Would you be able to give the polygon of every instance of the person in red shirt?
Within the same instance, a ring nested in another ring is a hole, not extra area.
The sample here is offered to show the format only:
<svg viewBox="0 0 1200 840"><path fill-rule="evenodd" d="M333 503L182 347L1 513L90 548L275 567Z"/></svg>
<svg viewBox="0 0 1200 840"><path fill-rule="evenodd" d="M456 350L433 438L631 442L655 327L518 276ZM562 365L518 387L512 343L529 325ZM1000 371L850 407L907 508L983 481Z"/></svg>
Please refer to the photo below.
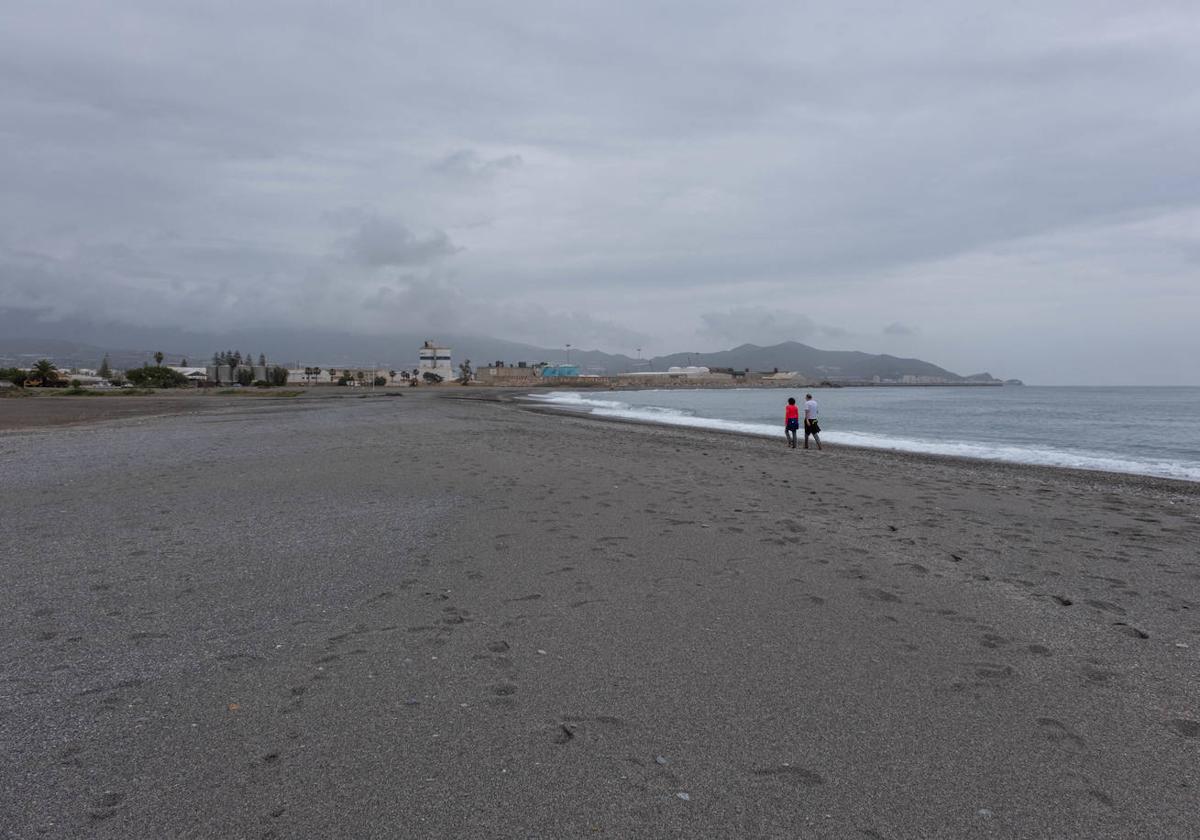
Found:
<svg viewBox="0 0 1200 840"><path fill-rule="evenodd" d="M795 398L789 398L785 413L785 434L790 448L796 448L797 444L797 432L799 428L799 411Z"/></svg>

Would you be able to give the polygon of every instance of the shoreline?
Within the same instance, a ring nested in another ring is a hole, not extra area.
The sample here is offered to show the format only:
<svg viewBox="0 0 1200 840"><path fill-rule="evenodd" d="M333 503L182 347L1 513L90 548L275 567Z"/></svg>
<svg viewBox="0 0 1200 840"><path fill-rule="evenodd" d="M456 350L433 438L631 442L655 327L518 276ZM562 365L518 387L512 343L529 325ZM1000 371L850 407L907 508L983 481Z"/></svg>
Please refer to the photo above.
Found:
<svg viewBox="0 0 1200 840"><path fill-rule="evenodd" d="M460 388L445 385L363 392L329 386L306 389L297 394L280 395L264 390L225 395L193 390L163 391L152 395L91 397L39 394L29 399L0 399L0 440L12 435L113 425L163 418L293 406L298 409L343 400L377 400L385 398L462 400L505 403L530 411L607 423L675 431L690 436L711 434L747 440L774 441L773 435L698 426L689 426L632 418L595 415L588 408L540 402L532 398L528 388L494 385ZM827 442L835 451L893 459L899 462L956 464L966 468L989 468L998 475L1007 471L1048 477L1068 477L1082 485L1102 482L1108 485L1159 491L1187 497L1200 496L1200 481L1149 474L1063 466ZM52 406L55 417L39 410Z"/></svg>
<svg viewBox="0 0 1200 840"><path fill-rule="evenodd" d="M1148 474L1078 468L935 453L911 452L899 449L827 443L833 450L868 457L882 457L910 463L943 463L968 468L990 468L998 473L1010 471L1031 475L1068 478L1085 483L1101 482L1108 485L1160 491L1185 497L1200 497L1200 482ZM608 423L622 424L637 427L662 429L693 435L711 434L766 442L774 440L770 435L715 428L671 424L631 418L596 415L587 409L563 405L553 405L514 397L510 401L525 410Z"/></svg>

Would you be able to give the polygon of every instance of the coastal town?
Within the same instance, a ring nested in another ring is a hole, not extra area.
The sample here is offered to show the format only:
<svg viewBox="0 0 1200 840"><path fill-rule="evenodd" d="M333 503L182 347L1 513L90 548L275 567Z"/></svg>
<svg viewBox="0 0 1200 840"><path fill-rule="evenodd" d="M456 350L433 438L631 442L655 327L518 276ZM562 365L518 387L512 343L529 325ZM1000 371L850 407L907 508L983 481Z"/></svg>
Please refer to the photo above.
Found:
<svg viewBox="0 0 1200 840"><path fill-rule="evenodd" d="M475 367L468 358L455 365L453 348L427 339L415 352L412 366L273 363L263 353L258 356L231 351L214 353L206 365L193 365L183 356L170 363L162 352L157 352L140 367L114 369L107 355L96 366L61 364L52 358L33 358L36 354L0 359L0 388L19 386L69 387L94 391L141 387L192 388L297 387L338 386L356 388L386 388L432 386L452 384L475 386L596 388L600 389L846 386L933 386L946 385L993 386L1022 384L1019 380L999 380L986 375L953 379L942 376L904 374L893 378L876 375L869 378L842 375L838 370L824 370L813 376L793 370L759 370L691 364L610 373L565 362L495 360Z"/></svg>

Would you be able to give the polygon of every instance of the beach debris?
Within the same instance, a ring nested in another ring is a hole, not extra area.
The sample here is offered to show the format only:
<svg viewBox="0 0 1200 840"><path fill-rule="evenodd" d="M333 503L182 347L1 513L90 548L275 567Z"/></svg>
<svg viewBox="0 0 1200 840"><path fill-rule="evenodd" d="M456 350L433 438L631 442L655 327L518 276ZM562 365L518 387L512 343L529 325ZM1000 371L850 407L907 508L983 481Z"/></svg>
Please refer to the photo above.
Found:
<svg viewBox="0 0 1200 840"><path fill-rule="evenodd" d="M679 792L675 795L680 799L686 801L690 801L690 795L686 792Z"/></svg>
<svg viewBox="0 0 1200 840"><path fill-rule="evenodd" d="M668 759L661 755L656 755L655 760L656 764L664 766L670 763Z"/></svg>
<svg viewBox="0 0 1200 840"><path fill-rule="evenodd" d="M891 525L890 524L887 526L890 532L897 532L898 530L897 526Z"/></svg>
<svg viewBox="0 0 1200 840"><path fill-rule="evenodd" d="M231 712L236 712L240 710L240 704L236 703L229 703L227 706L227 710Z"/></svg>
<svg viewBox="0 0 1200 840"><path fill-rule="evenodd" d="M1189 644L1182 642L1176 642L1174 646L1177 648L1185 648L1183 649L1189 648Z"/></svg>
<svg viewBox="0 0 1200 840"><path fill-rule="evenodd" d="M575 737L574 724L561 723L559 727L560 730L555 739L555 743L562 744L567 743Z"/></svg>
<svg viewBox="0 0 1200 840"><path fill-rule="evenodd" d="M420 701L415 697L408 697L405 701L405 705L410 706L414 706L419 705Z"/></svg>
<svg viewBox="0 0 1200 840"><path fill-rule="evenodd" d="M989 819L993 817L994 813L989 809L985 808L977 809L977 815L985 819Z"/></svg>
<svg viewBox="0 0 1200 840"><path fill-rule="evenodd" d="M547 651L543 649L539 649L536 651L538 655L547 655Z"/></svg>
<svg viewBox="0 0 1200 840"><path fill-rule="evenodd" d="M950 556L954 562L961 562L963 558L957 554L951 553Z"/></svg>
<svg viewBox="0 0 1200 840"><path fill-rule="evenodd" d="M1052 596L1053 600L1054 600L1062 606L1070 606L1074 603L1072 600L1063 596L1054 595L1056 596Z"/></svg>

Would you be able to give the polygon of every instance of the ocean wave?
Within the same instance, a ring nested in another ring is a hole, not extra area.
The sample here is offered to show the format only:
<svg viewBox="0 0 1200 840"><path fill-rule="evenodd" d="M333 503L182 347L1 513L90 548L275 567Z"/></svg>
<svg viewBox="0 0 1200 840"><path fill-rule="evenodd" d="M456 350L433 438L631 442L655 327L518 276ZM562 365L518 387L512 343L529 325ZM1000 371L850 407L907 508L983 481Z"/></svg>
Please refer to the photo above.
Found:
<svg viewBox="0 0 1200 840"><path fill-rule="evenodd" d="M979 460L1153 476L1200 482L1200 464L1120 458L1101 453L1069 451L1049 448L961 441L932 441L853 431L822 431L823 441L857 447L923 454L950 456ZM541 395L530 395L531 399L548 404L587 409L596 416L664 425L734 433L763 437L782 437L782 428L776 425L699 416L688 410L656 406L633 406L625 402L584 397L575 393L561 392Z"/></svg>

